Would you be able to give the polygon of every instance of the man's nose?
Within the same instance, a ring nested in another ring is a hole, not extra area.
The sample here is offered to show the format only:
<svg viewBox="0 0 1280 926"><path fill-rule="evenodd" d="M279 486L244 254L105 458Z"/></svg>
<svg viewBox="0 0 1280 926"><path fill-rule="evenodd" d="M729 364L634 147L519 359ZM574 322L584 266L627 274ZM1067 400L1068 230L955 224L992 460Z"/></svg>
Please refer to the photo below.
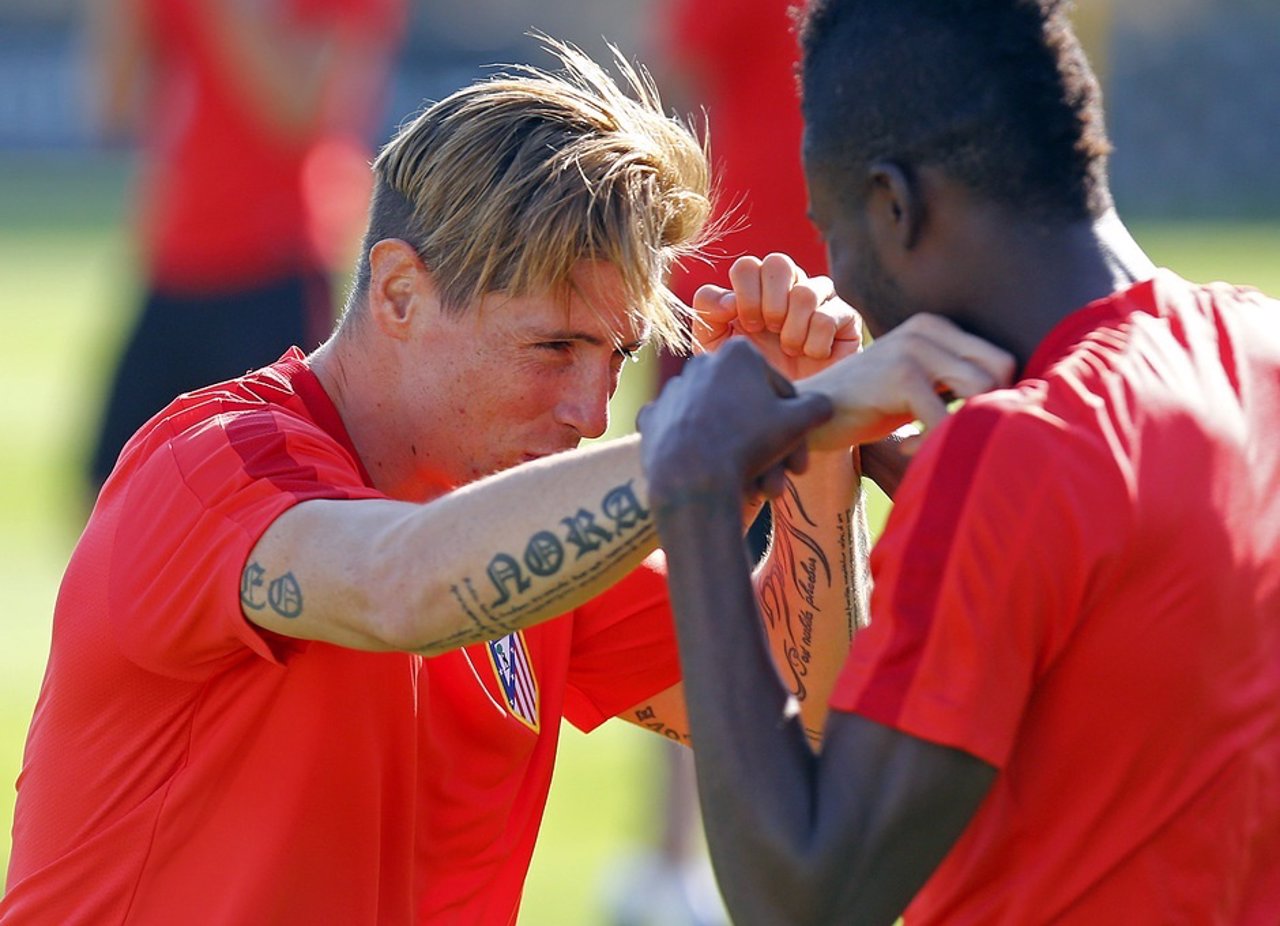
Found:
<svg viewBox="0 0 1280 926"><path fill-rule="evenodd" d="M556 410L556 420L575 429L584 438L598 438L604 434L609 425L609 403L615 384L611 371L607 369L603 371L584 371L582 375L574 378L574 384L561 398Z"/></svg>

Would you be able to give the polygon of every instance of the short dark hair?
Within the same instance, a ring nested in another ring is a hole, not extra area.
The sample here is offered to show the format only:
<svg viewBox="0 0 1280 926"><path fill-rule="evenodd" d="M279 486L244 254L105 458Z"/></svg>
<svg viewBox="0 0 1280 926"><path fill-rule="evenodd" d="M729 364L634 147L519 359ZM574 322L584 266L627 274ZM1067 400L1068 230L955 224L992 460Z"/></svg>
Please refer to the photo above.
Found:
<svg viewBox="0 0 1280 926"><path fill-rule="evenodd" d="M1047 223L1069 222L1098 216L1112 206L1105 166L1111 149L1106 135L1099 86L1069 22L1067 0L811 0L798 16L802 55L801 78L807 153L827 169L844 172L858 190L867 165L877 160L892 160L908 170L917 165L932 165L985 198Z"/></svg>

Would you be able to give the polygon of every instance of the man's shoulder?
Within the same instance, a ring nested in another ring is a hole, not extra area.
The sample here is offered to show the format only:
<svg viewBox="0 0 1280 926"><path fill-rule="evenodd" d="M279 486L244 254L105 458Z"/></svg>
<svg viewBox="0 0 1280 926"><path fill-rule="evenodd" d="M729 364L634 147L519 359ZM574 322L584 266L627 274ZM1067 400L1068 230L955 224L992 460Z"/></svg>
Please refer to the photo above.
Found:
<svg viewBox="0 0 1280 926"><path fill-rule="evenodd" d="M340 432L342 426L313 409L316 399L307 400L296 386L297 373L276 364L238 378L183 394L150 420L125 446L112 480L168 481L175 474L190 488L251 478L321 478L327 484L360 485L365 481L354 453Z"/></svg>

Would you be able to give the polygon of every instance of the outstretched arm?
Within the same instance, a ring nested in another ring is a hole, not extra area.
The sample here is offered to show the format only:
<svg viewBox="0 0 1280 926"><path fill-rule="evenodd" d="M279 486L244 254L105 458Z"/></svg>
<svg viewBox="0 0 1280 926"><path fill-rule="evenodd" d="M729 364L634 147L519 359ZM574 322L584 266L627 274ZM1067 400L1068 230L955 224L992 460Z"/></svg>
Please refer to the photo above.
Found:
<svg viewBox="0 0 1280 926"><path fill-rule="evenodd" d="M803 400L788 400L761 390L759 360L738 350L706 359L650 407L640 421L653 509L668 557L704 817L716 872L736 923L892 922L963 829L992 781L993 770L970 755L911 738L853 715L838 713L830 718L821 756L813 757L795 720L795 701L775 682L744 561L736 541L738 500L732 490L759 480L793 452L804 422L813 419ZM951 372L970 350L967 337L939 320L927 322L929 337L887 338L864 354L835 365L831 384L860 386L834 395L835 415L821 427L850 443L882 437L904 420L936 421L934 388L939 379L960 395L999 384L1001 374L972 374L972 383ZM896 398L875 390L865 370L903 386ZM764 711L740 709L747 696L766 702ZM731 405L723 395L744 397Z"/></svg>
<svg viewBox="0 0 1280 926"><path fill-rule="evenodd" d="M291 508L273 522L253 549L242 576L242 610L251 623L285 635L369 650L406 650L431 655L531 626L580 605L616 582L656 548L657 540L640 466L638 438L632 437L548 457L481 480L422 505L389 500L306 501Z"/></svg>

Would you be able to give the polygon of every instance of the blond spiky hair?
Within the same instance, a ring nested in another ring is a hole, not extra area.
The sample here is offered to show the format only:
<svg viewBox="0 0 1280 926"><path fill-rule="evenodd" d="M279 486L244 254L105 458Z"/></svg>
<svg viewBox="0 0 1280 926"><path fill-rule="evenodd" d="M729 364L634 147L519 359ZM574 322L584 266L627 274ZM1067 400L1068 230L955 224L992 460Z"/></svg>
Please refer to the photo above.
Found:
<svg viewBox="0 0 1280 926"><path fill-rule="evenodd" d="M555 73L524 65L461 89L425 110L397 133L374 162L375 190L354 288L353 304L368 290L370 248L384 238L402 238L412 243L436 281L447 309L460 312L490 291L526 296L568 286L574 266L582 260L600 260L618 267L634 315L665 347L683 347L687 342L684 308L665 285L673 261L700 253L712 207L707 149L686 124L664 113L653 78L611 46L622 87L577 47L539 35L563 68Z"/></svg>

